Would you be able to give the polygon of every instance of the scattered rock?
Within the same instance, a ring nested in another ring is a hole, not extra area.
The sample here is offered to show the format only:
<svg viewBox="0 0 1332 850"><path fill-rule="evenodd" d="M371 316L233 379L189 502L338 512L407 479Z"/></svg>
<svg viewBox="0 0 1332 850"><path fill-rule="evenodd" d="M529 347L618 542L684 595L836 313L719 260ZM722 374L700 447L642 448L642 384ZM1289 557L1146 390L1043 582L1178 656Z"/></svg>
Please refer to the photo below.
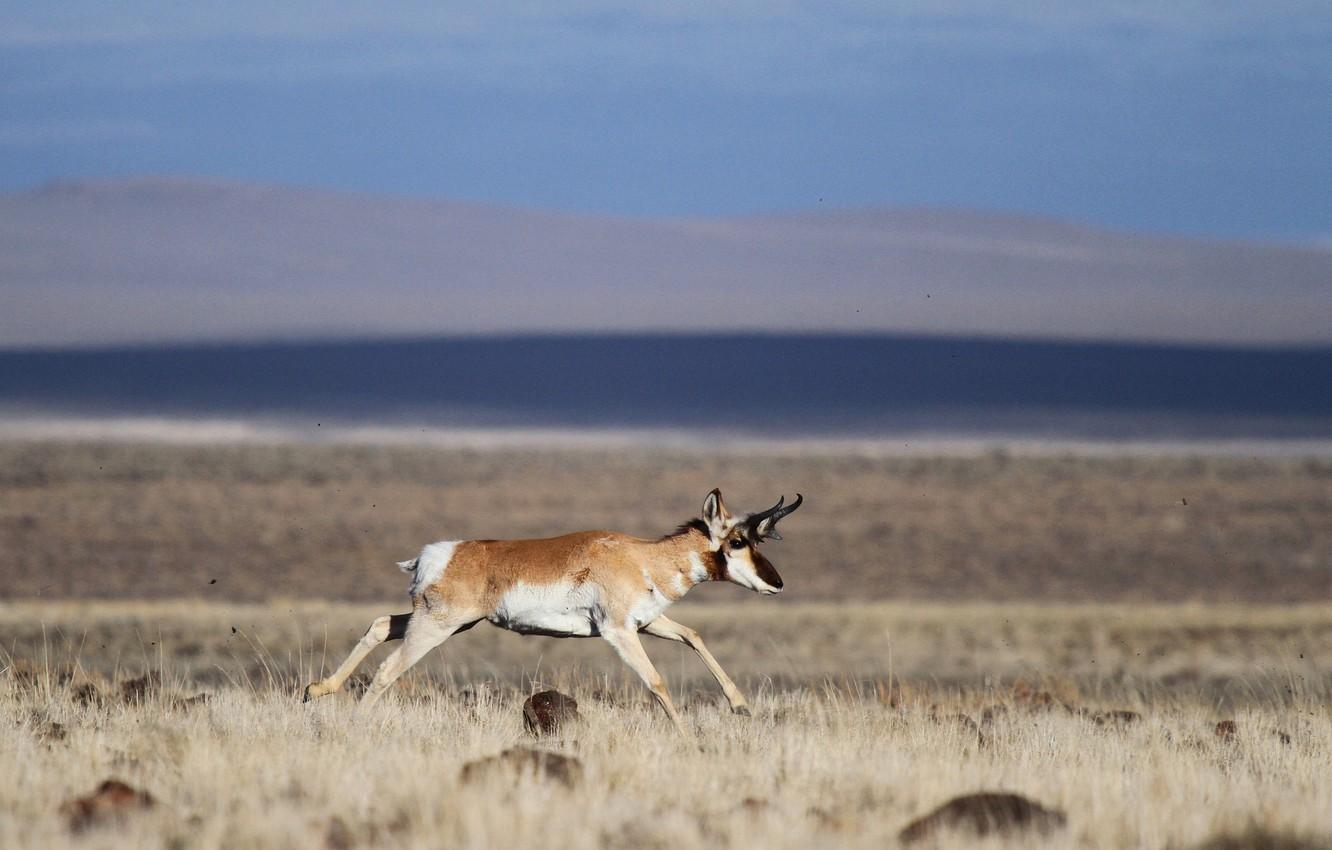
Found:
<svg viewBox="0 0 1332 850"><path fill-rule="evenodd" d="M850 824L847 820L821 807L810 807L807 811L807 815L815 821L820 829L836 831L841 831L848 828Z"/></svg>
<svg viewBox="0 0 1332 850"><path fill-rule="evenodd" d="M50 743L54 743L63 742L66 738L68 733L64 724L54 721L47 720L38 724L35 728L34 732L38 739Z"/></svg>
<svg viewBox="0 0 1332 850"><path fill-rule="evenodd" d="M155 691L160 691L163 684L163 678L160 673L145 673L138 678L132 678L120 683L120 698L127 702L143 702Z"/></svg>
<svg viewBox="0 0 1332 850"><path fill-rule="evenodd" d="M152 692L161 691L161 678L158 672L150 672L139 677L122 682L120 686L120 696L123 701L133 703L142 702L146 700Z"/></svg>
<svg viewBox="0 0 1332 850"><path fill-rule="evenodd" d="M1220 834L1211 837L1196 845L1192 850L1332 850L1332 840L1315 838L1291 833L1273 832L1252 824L1245 832Z"/></svg>
<svg viewBox="0 0 1332 850"><path fill-rule="evenodd" d="M571 788L582 778L583 770L582 764L577 758L521 746L508 749L497 755L469 762L461 769L460 778L465 783L479 780L485 776L507 771L514 775L530 773L537 777L557 780Z"/></svg>
<svg viewBox="0 0 1332 850"><path fill-rule="evenodd" d="M38 670L28 659L14 659L5 669L5 675L18 687L34 687L41 678Z"/></svg>
<svg viewBox="0 0 1332 850"><path fill-rule="evenodd" d="M523 704L524 725L528 733L534 736L551 735L559 732L561 728L571 724L579 719L577 700L552 689L531 695Z"/></svg>
<svg viewBox="0 0 1332 850"><path fill-rule="evenodd" d="M1068 700L1060 698L1047 689L1039 688L1024 678L1014 683L1011 693L1012 698L1015 703L1031 709L1049 711L1057 708L1061 708L1072 714L1073 706Z"/></svg>
<svg viewBox="0 0 1332 850"><path fill-rule="evenodd" d="M1092 721L1097 725L1104 726L1124 727L1138 723L1142 720L1141 713L1125 709L1110 710L1093 712L1090 716Z"/></svg>
<svg viewBox="0 0 1332 850"><path fill-rule="evenodd" d="M994 723L997 718L1007 715L1009 709L1005 706L1000 704L993 704L984 708L981 715L981 725L990 725Z"/></svg>
<svg viewBox="0 0 1332 850"><path fill-rule="evenodd" d="M152 808L156 803L152 795L145 791L139 790L117 779L106 779L92 794L66 802L61 808L61 813L67 817L70 830L77 832L102 824L122 820L130 814Z"/></svg>
<svg viewBox="0 0 1332 850"><path fill-rule="evenodd" d="M966 829L980 836L1028 829L1041 833L1048 833L1065 825L1067 819L1063 812L1046 808L1038 803L1016 794L1000 792L983 792L954 798L928 814L908 824L898 835L903 843L913 842L930 836L942 829Z"/></svg>
<svg viewBox="0 0 1332 850"><path fill-rule="evenodd" d="M1222 720L1216 724L1214 732L1216 738L1221 741L1227 743L1234 742L1237 736L1237 723L1233 720Z"/></svg>
<svg viewBox="0 0 1332 850"><path fill-rule="evenodd" d="M211 698L210 694L206 693L200 693L190 697L174 696L170 700L169 706L174 709L183 710L201 706L206 704Z"/></svg>
<svg viewBox="0 0 1332 850"><path fill-rule="evenodd" d="M84 682L72 688L69 692L70 699L76 703L87 706L95 706L100 705L103 701L103 697L98 687L93 682Z"/></svg>
<svg viewBox="0 0 1332 850"><path fill-rule="evenodd" d="M1292 742L1292 736L1287 732L1280 730L1273 732L1283 746L1289 746Z"/></svg>
<svg viewBox="0 0 1332 850"><path fill-rule="evenodd" d="M70 664L58 664L54 667L44 664L39 665L26 658L18 658L12 660L4 672L15 685L24 688L37 688L47 683L53 685L65 685L75 677L77 670Z"/></svg>
<svg viewBox="0 0 1332 850"><path fill-rule="evenodd" d="M743 799L739 804L738 808L752 815L761 815L769 806L768 801L764 799L750 796Z"/></svg>
<svg viewBox="0 0 1332 850"><path fill-rule="evenodd" d="M328 822L324 835L324 844L327 850L351 850L355 845L355 839L352 831L341 817L333 816Z"/></svg>

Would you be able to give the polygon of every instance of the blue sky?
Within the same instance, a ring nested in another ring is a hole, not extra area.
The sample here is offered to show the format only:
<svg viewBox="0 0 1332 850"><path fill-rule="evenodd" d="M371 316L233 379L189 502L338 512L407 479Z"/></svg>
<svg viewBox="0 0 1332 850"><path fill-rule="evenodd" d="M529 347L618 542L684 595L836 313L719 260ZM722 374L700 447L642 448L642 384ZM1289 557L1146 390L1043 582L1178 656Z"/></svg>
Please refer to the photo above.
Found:
<svg viewBox="0 0 1332 850"><path fill-rule="evenodd" d="M59 3L0 3L0 188L23 188L57 177L177 173L635 215L705 215L825 207L920 204L1034 212L1124 228L1296 240L1326 240L1332 227L1332 4L1297 0L1055 3L904 0L900 2L570 2L546 4L500 0L484 4L299 2L281 4L63 0Z"/></svg>

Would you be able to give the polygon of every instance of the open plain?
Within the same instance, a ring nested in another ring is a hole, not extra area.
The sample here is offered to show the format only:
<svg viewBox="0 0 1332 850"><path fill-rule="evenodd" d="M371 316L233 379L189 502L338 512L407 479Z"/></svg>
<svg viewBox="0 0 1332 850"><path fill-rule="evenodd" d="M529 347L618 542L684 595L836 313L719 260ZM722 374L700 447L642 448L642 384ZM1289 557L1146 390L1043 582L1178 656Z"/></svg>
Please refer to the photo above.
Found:
<svg viewBox="0 0 1332 850"><path fill-rule="evenodd" d="M766 549L788 584L780 602L908 598L946 601L1299 603L1332 600L1332 458L1212 456L1201 454L1018 454L1000 449L955 455L923 456L843 451L752 451L742 442L711 450L587 446L579 449L292 444L223 446L0 441L0 598L184 598L259 601L280 597L376 601L401 599L405 580L392 565L438 539L537 537L599 527L657 538L698 513L705 493L720 486L734 509L756 511L798 491L807 499L783 541ZM702 587L691 599L739 600L742 590Z"/></svg>
<svg viewBox="0 0 1332 850"><path fill-rule="evenodd" d="M1044 831L1022 826L984 836L943 828L919 847L1328 848L1332 831L1332 467L1322 459L1015 455L999 451L952 457L720 454L620 450L480 450L339 446L191 446L13 443L0 445L0 821L0 846L17 848L540 847L652 848L909 846L907 825L958 794L1016 792L1064 816ZM694 513L704 492L720 484L733 504L759 506L800 489L809 505L783 526L788 541L766 547L789 588L774 600L726 587L701 587L671 615L698 629L750 699L754 717L732 716L700 662L680 645L646 641L693 734L682 740L602 641L520 637L484 625L447 641L369 712L355 707L359 678L342 694L302 705L301 686L338 663L374 615L407 610L397 561L436 537L535 535L597 525L655 536ZM582 718L540 739L524 731L522 700L547 687L575 696ZM569 764L533 755L524 769L466 767L517 747L573 758ZM71 803L110 779L122 780L97 802Z"/></svg>

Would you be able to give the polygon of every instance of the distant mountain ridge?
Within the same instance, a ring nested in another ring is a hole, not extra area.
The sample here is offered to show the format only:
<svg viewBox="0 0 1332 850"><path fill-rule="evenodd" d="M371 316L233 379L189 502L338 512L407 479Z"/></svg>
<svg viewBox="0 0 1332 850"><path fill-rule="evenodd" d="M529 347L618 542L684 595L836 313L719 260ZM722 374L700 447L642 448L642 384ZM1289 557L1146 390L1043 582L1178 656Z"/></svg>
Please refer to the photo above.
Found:
<svg viewBox="0 0 1332 850"><path fill-rule="evenodd" d="M114 181L65 181L0 197L0 347L17 348L169 341L445 335L503 332L776 331L876 332L1287 345L1332 343L1332 250L1123 233L1033 217L928 209L854 210L708 219L645 219L563 213L464 203L179 178L142 178Z"/></svg>

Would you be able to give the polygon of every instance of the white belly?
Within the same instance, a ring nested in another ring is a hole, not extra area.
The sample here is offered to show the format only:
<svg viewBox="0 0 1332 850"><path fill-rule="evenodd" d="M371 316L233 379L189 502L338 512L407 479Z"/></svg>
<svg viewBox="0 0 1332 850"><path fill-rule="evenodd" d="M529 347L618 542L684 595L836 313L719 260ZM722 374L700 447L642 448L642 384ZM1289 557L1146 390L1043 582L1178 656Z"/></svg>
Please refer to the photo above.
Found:
<svg viewBox="0 0 1332 850"><path fill-rule="evenodd" d="M597 589L593 585L584 584L576 586L566 582L549 585L529 585L520 582L504 594L493 613L487 617L490 622L505 629L525 634L538 634L565 637L587 637L599 635L604 614Z"/></svg>

